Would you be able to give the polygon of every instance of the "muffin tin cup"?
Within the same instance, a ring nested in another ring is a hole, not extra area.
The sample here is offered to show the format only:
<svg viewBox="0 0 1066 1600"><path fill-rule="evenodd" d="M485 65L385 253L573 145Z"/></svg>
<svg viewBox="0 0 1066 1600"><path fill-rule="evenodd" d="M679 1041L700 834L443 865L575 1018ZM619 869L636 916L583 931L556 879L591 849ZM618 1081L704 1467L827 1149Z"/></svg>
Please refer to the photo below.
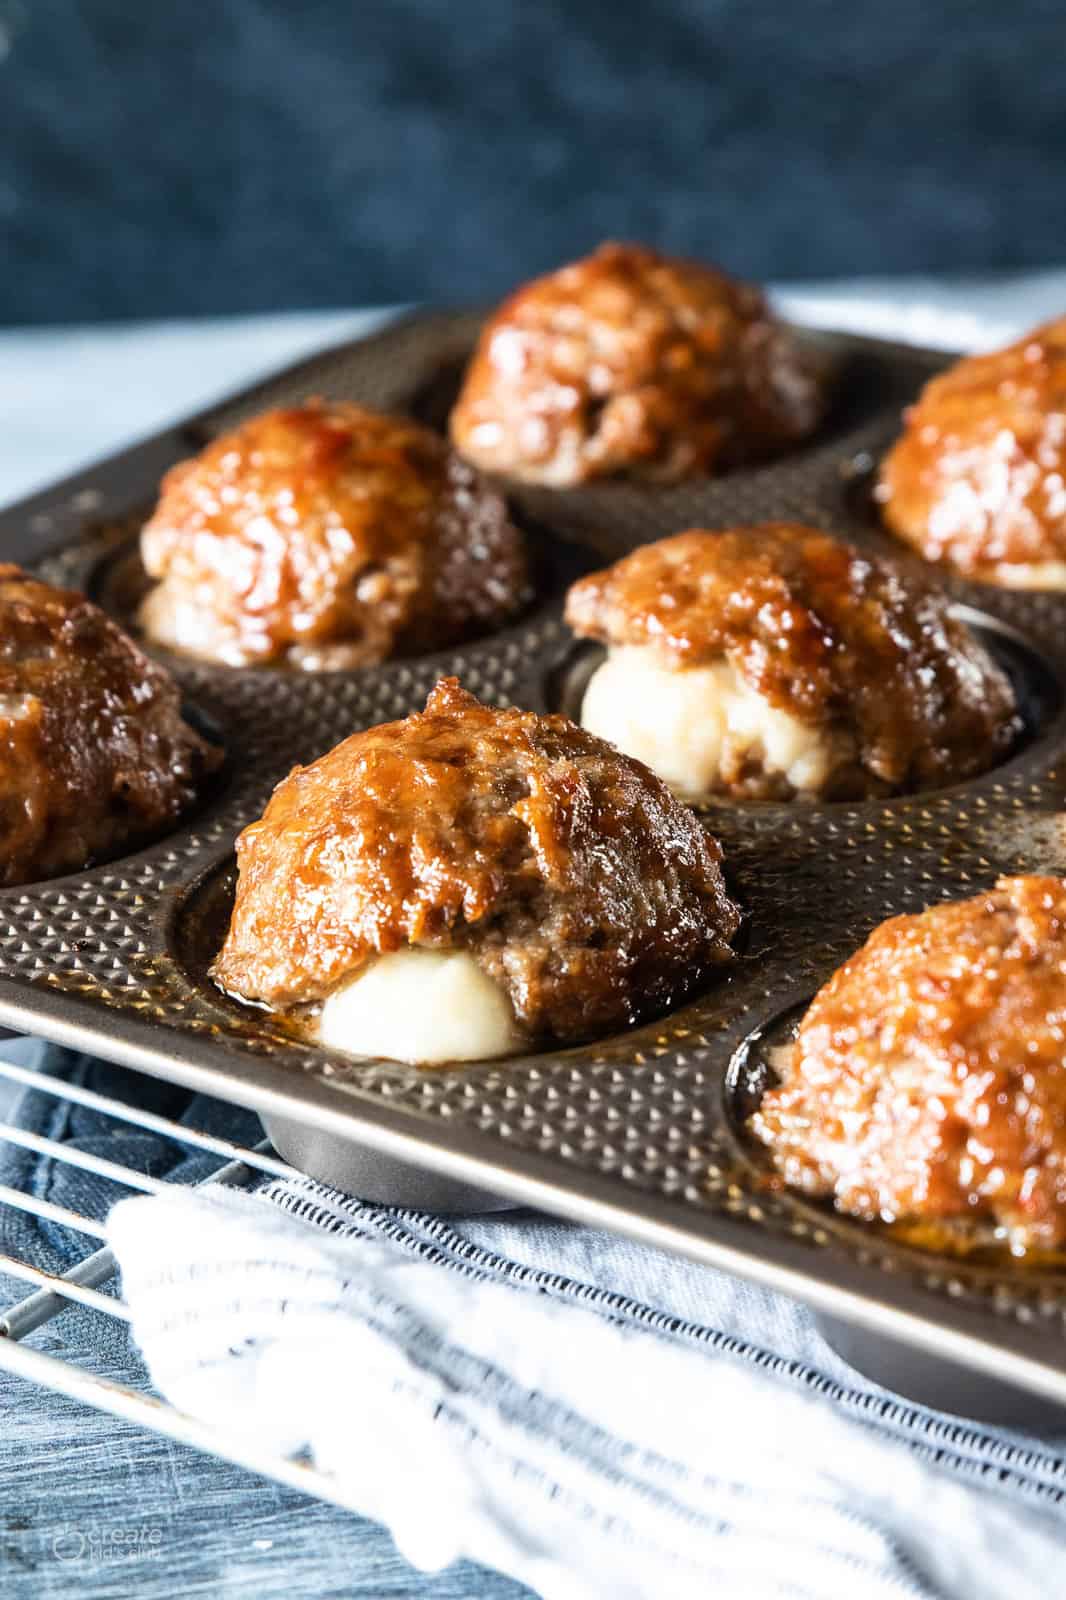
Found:
<svg viewBox="0 0 1066 1600"><path fill-rule="evenodd" d="M990 1425L1023 1429L1036 1434L1061 1435L1066 1427L1066 1410L1037 1394L975 1371L967 1365L945 1359L930 1352L915 1352L910 1346L863 1328L860 1324L830 1316L816 1316L816 1325L831 1350L858 1372L890 1393L898 1394L918 1404Z"/></svg>
<svg viewBox="0 0 1066 1600"><path fill-rule="evenodd" d="M306 1172L377 1201L459 1211L528 1203L692 1256L807 1300L823 1318L907 1347L891 1378L943 1405L964 1392L967 1411L990 1380L1027 1390L1042 1418L1066 1402L1066 1272L928 1255L777 1189L746 1143L734 1098L737 1053L788 1006L801 1003L885 916L977 892L1002 873L1066 870L1066 596L1012 593L947 581L1020 685L1028 722L1024 739L999 767L966 785L861 804L710 805L704 815L723 845L730 884L746 915L735 965L669 1014L592 1045L467 1066L424 1070L327 1053L261 1011L223 997L208 977L232 890L233 841L293 765L314 759L351 732L419 710L437 677L451 673L489 703L572 708L575 645L561 619L564 586L576 573L680 528L779 519L807 520L881 550L891 543L871 518L862 478L896 432L899 409L946 357L877 341L811 333L836 374L837 396L825 426L807 447L765 466L670 487L618 481L563 491L504 486L548 573L532 609L501 632L448 651L351 672L221 668L158 653L225 736L228 769L217 792L152 847L65 878L0 891L0 1023L56 1039L257 1110L280 1151ZM164 469L256 410L317 394L441 420L479 326L476 315L422 316L319 356L0 514L4 556L121 609L105 574L134 537ZM937 1390L937 1362L966 1373L970 1387Z"/></svg>
<svg viewBox="0 0 1066 1600"><path fill-rule="evenodd" d="M470 1184L430 1170L420 1163L405 1161L333 1137L292 1118L266 1114L261 1119L275 1150L304 1174L367 1201L441 1213L472 1215L511 1209L514 1203L475 1184Z"/></svg>

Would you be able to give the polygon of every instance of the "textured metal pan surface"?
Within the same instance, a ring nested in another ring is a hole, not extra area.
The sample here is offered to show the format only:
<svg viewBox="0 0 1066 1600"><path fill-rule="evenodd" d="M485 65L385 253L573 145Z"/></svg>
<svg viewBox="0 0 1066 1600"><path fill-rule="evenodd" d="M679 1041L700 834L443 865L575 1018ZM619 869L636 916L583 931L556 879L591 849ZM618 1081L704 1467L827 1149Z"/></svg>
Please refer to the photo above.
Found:
<svg viewBox="0 0 1066 1600"><path fill-rule="evenodd" d="M165 656L192 704L220 728L230 756L224 781L202 810L149 849L69 877L0 892L0 1022L65 1041L253 1107L334 1180L350 1155L353 1188L361 1168L416 1172L422 1201L438 1179L455 1204L481 1189L633 1234L801 1295L826 1312L1066 1401L1066 1272L933 1257L786 1195L769 1193L735 1116L732 1066L760 1033L804 999L883 917L977 890L1005 871L1066 869L1066 598L950 584L1021 686L1030 724L1025 740L1000 768L963 787L859 805L716 806L708 812L747 917L743 955L732 975L677 1012L595 1046L499 1063L430 1072L348 1060L299 1043L267 1017L226 1002L204 975L232 894L232 841L294 762L311 760L353 730L418 709L437 676L451 672L486 700L540 707L565 705L576 654L561 621L562 590L575 570L684 526L787 517L812 521L874 546L888 546L869 509L868 468L896 432L899 408L946 357L862 339L810 334L835 368L837 404L812 446L766 467L666 489L615 483L570 492L517 490L512 503L545 551L537 605L507 631L454 650L346 674L216 669ZM319 357L0 514L3 555L117 605L110 575L128 551L163 470L216 432L262 406L321 393L440 419L478 325L474 316L421 317Z"/></svg>

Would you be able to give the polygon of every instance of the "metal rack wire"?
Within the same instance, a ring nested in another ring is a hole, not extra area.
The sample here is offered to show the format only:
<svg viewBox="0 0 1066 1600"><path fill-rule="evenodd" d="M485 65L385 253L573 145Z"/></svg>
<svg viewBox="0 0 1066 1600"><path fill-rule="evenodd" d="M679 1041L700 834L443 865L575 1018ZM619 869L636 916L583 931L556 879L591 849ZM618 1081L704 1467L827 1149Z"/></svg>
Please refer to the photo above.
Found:
<svg viewBox="0 0 1066 1600"><path fill-rule="evenodd" d="M65 1310L81 1306L128 1324L131 1314L114 1284L118 1263L104 1243L58 1275L0 1251L0 1275L27 1284L28 1293L7 1306L0 1302L0 1368L300 1491L353 1511L358 1509L333 1481L310 1465L256 1448L245 1436L198 1419L132 1387L103 1378L81 1366L24 1342L28 1336ZM261 1176L291 1176L292 1168L272 1152L268 1142L249 1148L187 1126L80 1085L0 1059L0 1085L23 1086L116 1119L170 1141L185 1150L216 1159L218 1166L203 1182L246 1186ZM113 1161L0 1121L0 1140L114 1182L130 1193L158 1193L175 1186L176 1180L151 1177ZM0 1207L13 1208L102 1241L107 1228L96 1219L50 1201L0 1184Z"/></svg>

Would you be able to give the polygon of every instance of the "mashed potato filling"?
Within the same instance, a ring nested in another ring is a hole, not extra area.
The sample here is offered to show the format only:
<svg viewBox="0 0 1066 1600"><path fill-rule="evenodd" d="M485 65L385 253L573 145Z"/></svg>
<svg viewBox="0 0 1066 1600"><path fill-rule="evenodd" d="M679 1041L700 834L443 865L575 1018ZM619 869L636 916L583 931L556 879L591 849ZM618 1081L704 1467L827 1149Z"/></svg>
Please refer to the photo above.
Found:
<svg viewBox="0 0 1066 1600"><path fill-rule="evenodd" d="M993 569L995 582L1004 587L1020 590L1046 590L1061 591L1066 590L1066 562L1049 561L1033 563L1000 563ZM976 575L980 579L983 575L979 570Z"/></svg>
<svg viewBox="0 0 1066 1600"><path fill-rule="evenodd" d="M235 635L226 631L218 621L210 593L200 597L192 586L171 578L156 585L141 602L137 617L138 626L149 638L169 649L232 666L246 666L251 658Z"/></svg>
<svg viewBox="0 0 1066 1600"><path fill-rule="evenodd" d="M321 1044L353 1054L427 1065L498 1057L514 1053L522 1045L509 996L464 952L406 948L379 957L325 999L318 1024Z"/></svg>
<svg viewBox="0 0 1066 1600"><path fill-rule="evenodd" d="M696 800L716 792L727 792L744 768L782 776L797 793L818 794L842 757L839 740L768 702L725 659L705 667L677 669L667 668L650 649L634 646L612 649L587 684L580 719L585 728L647 764L683 799Z"/></svg>

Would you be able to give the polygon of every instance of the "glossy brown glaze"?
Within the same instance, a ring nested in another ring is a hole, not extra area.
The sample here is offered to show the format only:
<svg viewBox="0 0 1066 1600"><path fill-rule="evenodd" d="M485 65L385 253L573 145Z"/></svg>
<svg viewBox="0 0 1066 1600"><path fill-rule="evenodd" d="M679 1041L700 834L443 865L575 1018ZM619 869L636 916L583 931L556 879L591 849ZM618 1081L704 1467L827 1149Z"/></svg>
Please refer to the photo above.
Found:
<svg viewBox="0 0 1066 1600"><path fill-rule="evenodd" d="M531 1040L573 1041L617 1029L681 996L724 960L739 918L724 889L718 845L651 772L561 717L489 708L448 678L435 686L424 712L354 735L307 768L298 768L276 789L262 819L244 831L237 843L239 878L232 922L213 975L228 992L283 1008L318 1002L372 958L407 945L467 951L509 994L520 1024Z"/></svg>
<svg viewBox="0 0 1066 1600"><path fill-rule="evenodd" d="M877 493L888 528L930 560L947 564L968 576L985 581L1032 585L1024 569L1066 562L1066 316L1044 326L1002 351L965 358L927 384L918 402L906 412L904 433L883 461ZM1066 587L1066 572L1046 575L1049 587Z"/></svg>
<svg viewBox="0 0 1066 1600"><path fill-rule="evenodd" d="M311 401L299 407L260 414L166 474L158 507L141 534L144 566L159 583L146 600L141 617L147 632L167 644L232 664L284 661L303 667L350 667L452 643L506 621L529 597L524 547L500 496L426 428L349 404Z"/></svg>
<svg viewBox="0 0 1066 1600"><path fill-rule="evenodd" d="M965 624L950 613L947 598L889 564L801 523L769 523L720 531L691 530L640 548L610 567L579 580L568 594L565 618L577 634L612 645L648 647L667 666L682 670L726 659L756 691L803 722L846 736L840 743L854 752L829 785L829 793L860 796L961 780L987 769L1003 756L1020 731L1014 693L1006 676Z"/></svg>
<svg viewBox="0 0 1066 1600"><path fill-rule="evenodd" d="M788 331L772 317L761 291L700 264L673 259L635 245L605 244L591 256L522 287L499 308L483 332L451 419L452 439L466 457L484 469L561 487L615 474L637 474L667 480L723 469L776 454L812 432L823 406L820 381Z"/></svg>
<svg viewBox="0 0 1066 1600"><path fill-rule="evenodd" d="M179 687L83 595L45 585L9 563L0 565L0 883L14 884L78 869L146 840L174 822L196 798L203 779L220 764L223 755L182 720Z"/></svg>
<svg viewBox="0 0 1066 1600"><path fill-rule="evenodd" d="M870 1220L969 1223L979 1230L1002 1229L1014 1250L1054 1248L1066 1244L1066 882L1057 877L1002 878L993 892L886 921L818 993L803 1019L782 1086L767 1093L752 1123L786 1181L815 1195L832 1196L842 1210Z"/></svg>

